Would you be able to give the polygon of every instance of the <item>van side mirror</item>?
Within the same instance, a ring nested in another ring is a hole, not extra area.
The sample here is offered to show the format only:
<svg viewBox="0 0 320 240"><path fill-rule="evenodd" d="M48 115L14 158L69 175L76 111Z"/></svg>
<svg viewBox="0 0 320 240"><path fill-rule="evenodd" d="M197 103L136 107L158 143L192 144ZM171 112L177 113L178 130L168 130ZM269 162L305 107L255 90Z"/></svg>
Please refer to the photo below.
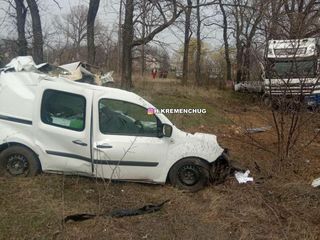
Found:
<svg viewBox="0 0 320 240"><path fill-rule="evenodd" d="M171 137L172 135L172 133L173 129L171 125L167 124L162 124L161 129L160 127L160 131L158 135L159 138L166 137Z"/></svg>

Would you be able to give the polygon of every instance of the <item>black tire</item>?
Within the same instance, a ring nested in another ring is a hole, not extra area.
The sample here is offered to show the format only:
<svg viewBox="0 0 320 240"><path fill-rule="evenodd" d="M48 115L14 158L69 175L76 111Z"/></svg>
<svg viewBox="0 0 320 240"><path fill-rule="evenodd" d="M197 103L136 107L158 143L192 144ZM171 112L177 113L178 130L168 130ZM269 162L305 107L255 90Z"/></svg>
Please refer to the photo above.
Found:
<svg viewBox="0 0 320 240"><path fill-rule="evenodd" d="M12 146L2 151L0 155L0 175L5 176L20 176L24 177L31 176L35 176L41 172L41 167L40 162L38 158L32 151L25 147L15 145L17 146Z"/></svg>
<svg viewBox="0 0 320 240"><path fill-rule="evenodd" d="M208 183L209 179L209 175L210 165L204 161L196 158L188 158L181 160L172 166L174 167L170 169L168 177L172 185L182 190L185 190L191 192L195 192L200 190L205 187Z"/></svg>

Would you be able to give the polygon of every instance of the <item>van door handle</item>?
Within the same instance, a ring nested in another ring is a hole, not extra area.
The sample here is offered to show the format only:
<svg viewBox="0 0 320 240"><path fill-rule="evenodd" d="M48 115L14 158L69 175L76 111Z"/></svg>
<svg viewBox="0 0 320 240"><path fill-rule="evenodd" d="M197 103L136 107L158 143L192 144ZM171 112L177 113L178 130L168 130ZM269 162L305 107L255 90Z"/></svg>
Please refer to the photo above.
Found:
<svg viewBox="0 0 320 240"><path fill-rule="evenodd" d="M111 144L104 143L102 144L100 144L96 146L97 148L104 149L109 149L113 147L114 146L109 145Z"/></svg>
<svg viewBox="0 0 320 240"><path fill-rule="evenodd" d="M82 146L86 146L88 145L80 140L75 140L71 142L74 142L72 143Z"/></svg>

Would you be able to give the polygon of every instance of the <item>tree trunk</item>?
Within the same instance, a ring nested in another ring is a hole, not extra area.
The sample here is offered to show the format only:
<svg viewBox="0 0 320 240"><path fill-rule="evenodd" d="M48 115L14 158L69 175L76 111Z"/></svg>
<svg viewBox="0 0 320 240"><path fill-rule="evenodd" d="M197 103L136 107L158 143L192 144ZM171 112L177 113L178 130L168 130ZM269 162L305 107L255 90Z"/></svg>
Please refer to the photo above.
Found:
<svg viewBox="0 0 320 240"><path fill-rule="evenodd" d="M121 88L128 89L129 89L133 87L132 80L132 45L134 36L133 21L134 5L133 0L127 0L125 6L125 19L123 28L122 49L122 65L121 84Z"/></svg>
<svg viewBox="0 0 320 240"><path fill-rule="evenodd" d="M183 66L183 70L182 83L184 85L186 85L188 81L189 67L189 45L191 36L190 33L191 18L192 4L192 0L187 0L187 8L185 12L185 26L184 45Z"/></svg>
<svg viewBox="0 0 320 240"><path fill-rule="evenodd" d="M196 60L196 67L195 65L196 71L195 76L197 85L199 86L202 84L201 79L201 23L200 8L199 3L200 5L200 0L197 0L197 43Z"/></svg>
<svg viewBox="0 0 320 240"><path fill-rule="evenodd" d="M17 14L16 18L17 22L18 42L18 54L19 56L23 56L27 55L27 42L25 34L25 25L26 21L27 9L24 4L24 1L22 0L15 0L16 10L16 14Z"/></svg>
<svg viewBox="0 0 320 240"><path fill-rule="evenodd" d="M123 0L120 0L119 14L118 33L118 66L117 71L119 75L121 74L122 64L122 14L123 4Z"/></svg>
<svg viewBox="0 0 320 240"><path fill-rule="evenodd" d="M143 0L143 7L142 12L143 10L142 19L142 36L143 40L145 38L146 26L146 0ZM144 42L141 46L141 75L142 79L144 77L145 69L145 44Z"/></svg>
<svg viewBox="0 0 320 240"><path fill-rule="evenodd" d="M87 45L88 57L88 61L90 64L94 64L95 60L95 46L94 42L95 32L94 26L97 13L99 8L100 0L90 0L87 18Z"/></svg>
<svg viewBox="0 0 320 240"><path fill-rule="evenodd" d="M134 9L134 0L126 0L125 9L125 19L123 27L122 42L122 64L121 69L122 67L121 82L121 88L128 89L133 88L132 77L132 48L143 44L147 44L148 42L152 41L155 36L175 22L175 20L179 17L182 12L181 9L179 12L177 9L178 3L174 0L172 1L173 7L173 15L169 20L165 18L164 23L160 25L153 30L144 37L139 39L134 39L134 25L133 21Z"/></svg>
<svg viewBox="0 0 320 240"><path fill-rule="evenodd" d="M280 11L282 6L283 6L283 2L271 1L271 14L270 27L269 31L267 35L268 36L268 40L272 39L276 39L279 38L279 26L278 24Z"/></svg>
<svg viewBox="0 0 320 240"><path fill-rule="evenodd" d="M237 48L237 52L236 56L237 66L236 79L236 83L242 82L243 80L243 59L244 49L245 49L242 41L239 40L239 41L236 48Z"/></svg>
<svg viewBox="0 0 320 240"><path fill-rule="evenodd" d="M230 57L229 52L228 33L228 21L226 12L223 5L222 0L219 0L219 6L222 13L223 21L223 34L224 46L224 50L226 63L227 79L225 80L231 80L232 78L232 69Z"/></svg>
<svg viewBox="0 0 320 240"><path fill-rule="evenodd" d="M29 7L31 15L32 21L33 42L33 57L35 62L39 64L43 62L43 38L41 22L38 6L36 0L27 0L27 3Z"/></svg>

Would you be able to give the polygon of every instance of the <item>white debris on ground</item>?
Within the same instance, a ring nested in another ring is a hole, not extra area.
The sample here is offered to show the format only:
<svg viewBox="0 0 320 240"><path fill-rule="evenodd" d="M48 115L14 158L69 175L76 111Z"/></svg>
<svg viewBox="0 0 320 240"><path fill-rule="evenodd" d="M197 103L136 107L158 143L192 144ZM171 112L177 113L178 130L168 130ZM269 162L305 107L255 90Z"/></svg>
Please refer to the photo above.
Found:
<svg viewBox="0 0 320 240"><path fill-rule="evenodd" d="M247 132L252 134L253 133L257 133L264 132L268 131L272 129L272 126L264 126L266 127L251 128L246 129Z"/></svg>
<svg viewBox="0 0 320 240"><path fill-rule="evenodd" d="M319 179L315 179L312 183L312 186L315 187L320 187L320 178L317 178Z"/></svg>
<svg viewBox="0 0 320 240"><path fill-rule="evenodd" d="M244 183L251 182L253 181L253 177L249 177L250 172L248 169L247 171L243 173L244 172L240 172L236 171L235 173L235 177L240 184Z"/></svg>

